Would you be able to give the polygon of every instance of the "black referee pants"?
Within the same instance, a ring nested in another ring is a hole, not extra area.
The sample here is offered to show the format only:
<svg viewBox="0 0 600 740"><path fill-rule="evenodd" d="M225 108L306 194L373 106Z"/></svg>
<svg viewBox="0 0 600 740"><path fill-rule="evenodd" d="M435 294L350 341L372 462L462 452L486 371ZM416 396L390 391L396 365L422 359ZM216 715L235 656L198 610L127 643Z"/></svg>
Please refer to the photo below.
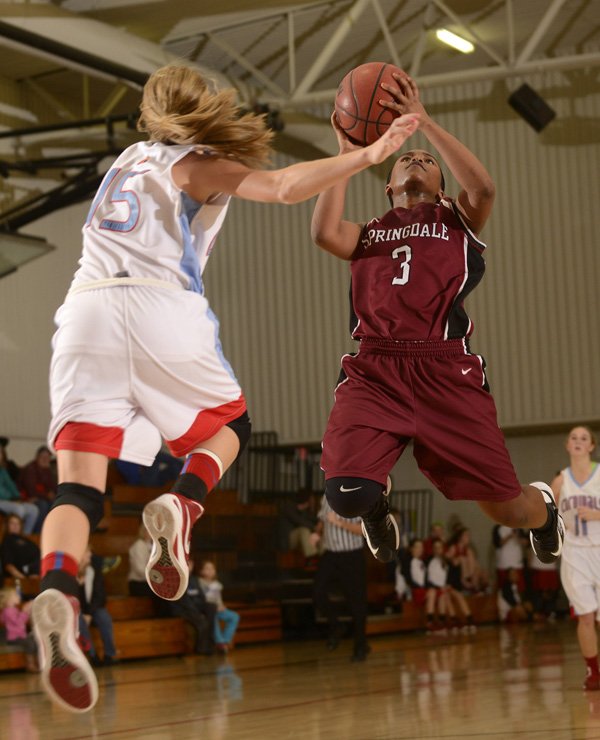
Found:
<svg viewBox="0 0 600 740"><path fill-rule="evenodd" d="M335 605L330 598L330 592L333 586L338 584L349 606L354 622L354 650L364 647L366 640L367 596L367 578L365 556L362 548L354 550L341 552L325 551L320 558L314 585L314 599L316 610L328 620L330 638L336 636L338 623Z"/></svg>

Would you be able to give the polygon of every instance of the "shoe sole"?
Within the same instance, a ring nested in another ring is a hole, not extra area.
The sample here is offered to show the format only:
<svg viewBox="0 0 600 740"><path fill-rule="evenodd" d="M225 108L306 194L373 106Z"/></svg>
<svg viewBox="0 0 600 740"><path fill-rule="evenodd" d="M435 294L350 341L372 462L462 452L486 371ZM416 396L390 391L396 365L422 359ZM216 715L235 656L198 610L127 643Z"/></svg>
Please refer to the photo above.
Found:
<svg viewBox="0 0 600 740"><path fill-rule="evenodd" d="M546 484L542 482L535 482L530 485L540 490L545 502L554 505L556 510L557 522L557 526L559 538L558 550L549 554L549 559L541 559L535 546L533 531L530 531L530 542L534 553L540 562L548 564L556 561L561 554L564 542L565 529L563 520L558 510L552 489Z"/></svg>
<svg viewBox="0 0 600 740"><path fill-rule="evenodd" d="M185 546L192 524L187 513L175 495L163 495L146 505L143 511L143 521L152 539L152 550L145 572L148 584L153 592L162 599L176 601L186 592L189 578L189 570L185 553ZM184 532L184 517L186 521L186 531Z"/></svg>
<svg viewBox="0 0 600 740"><path fill-rule="evenodd" d="M400 543L400 538L399 529L396 520L392 515L388 514L387 517L392 524L394 531L396 544L393 550L387 546L385 546L385 550L380 553L381 547L376 550L371 543L366 529L363 522L361 522L361 529L368 546L375 558L381 562L387 563L392 561L396 552L398 551Z"/></svg>
<svg viewBox="0 0 600 740"><path fill-rule="evenodd" d="M32 604L32 619L34 632L39 648L41 679L46 692L54 702L70 712L81 713L89 711L96 703L98 696L98 686L96 676L77 642L78 629L77 620L73 607L65 595L56 589L48 589L40 594Z"/></svg>

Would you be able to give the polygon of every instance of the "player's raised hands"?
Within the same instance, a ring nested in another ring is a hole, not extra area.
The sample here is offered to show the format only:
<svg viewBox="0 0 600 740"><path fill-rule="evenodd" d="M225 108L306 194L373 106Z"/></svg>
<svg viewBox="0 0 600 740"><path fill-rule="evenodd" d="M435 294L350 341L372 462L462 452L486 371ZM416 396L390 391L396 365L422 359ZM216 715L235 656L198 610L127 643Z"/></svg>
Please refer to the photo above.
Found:
<svg viewBox="0 0 600 740"><path fill-rule="evenodd" d="M399 149L410 136L416 131L420 124L420 115L417 113L410 113L394 119L384 134L373 143L365 147L365 151L369 153L371 164L378 164L382 162Z"/></svg>
<svg viewBox="0 0 600 740"><path fill-rule="evenodd" d="M378 101L381 106L400 114L405 114L416 113L420 115L422 123L429 117L420 99L419 91L415 82L410 76L394 73L393 77L396 82L396 86L385 83L381 83L381 88L390 94L394 98L394 103L383 98Z"/></svg>
<svg viewBox="0 0 600 740"><path fill-rule="evenodd" d="M331 122L338 141L339 153L342 154L362 148L359 144L353 142L341 128L335 112L333 112L331 118Z"/></svg>

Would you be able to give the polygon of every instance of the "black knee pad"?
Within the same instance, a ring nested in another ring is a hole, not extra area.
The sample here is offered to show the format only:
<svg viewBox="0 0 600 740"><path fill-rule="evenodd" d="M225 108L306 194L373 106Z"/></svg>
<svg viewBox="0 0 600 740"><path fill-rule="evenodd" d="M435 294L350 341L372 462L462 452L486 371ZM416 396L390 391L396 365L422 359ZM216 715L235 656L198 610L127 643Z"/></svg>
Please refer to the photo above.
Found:
<svg viewBox="0 0 600 740"><path fill-rule="evenodd" d="M242 454L249 440L251 432L251 421L246 410L243 414L225 425L232 429L238 437L240 446L236 459Z"/></svg>
<svg viewBox="0 0 600 740"><path fill-rule="evenodd" d="M67 504L75 506L81 510L89 520L90 526L90 533L94 531L104 514L104 498L102 493L98 490L92 487L76 483L62 483L57 486L57 494L51 506L51 510L59 506Z"/></svg>
<svg viewBox="0 0 600 740"><path fill-rule="evenodd" d="M373 480L355 477L333 477L326 481L325 494L328 502L332 509L339 515L346 518L352 518L365 515L379 500L384 489L381 484Z"/></svg>

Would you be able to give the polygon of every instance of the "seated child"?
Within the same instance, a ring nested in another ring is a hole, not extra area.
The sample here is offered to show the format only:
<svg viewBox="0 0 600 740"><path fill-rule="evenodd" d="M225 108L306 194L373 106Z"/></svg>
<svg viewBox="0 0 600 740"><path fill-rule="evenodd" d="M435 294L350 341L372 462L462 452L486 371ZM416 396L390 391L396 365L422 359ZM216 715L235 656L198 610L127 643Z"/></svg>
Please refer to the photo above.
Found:
<svg viewBox="0 0 600 740"><path fill-rule="evenodd" d="M427 624L426 628L429 633L446 634L449 626L449 598L448 594L449 588L447 584L448 564L444 556L444 543L439 539L434 539L432 543L432 556L427 566L426 579L428 590L426 602ZM441 625L437 630L434 625L434 609L437 605L438 615Z"/></svg>
<svg viewBox="0 0 600 740"><path fill-rule="evenodd" d="M518 569L510 568L507 573L507 579L498 592L497 599L499 614L501 622L513 623L529 621L533 618L533 608L530 602L524 599L524 593L520 587L521 575Z"/></svg>
<svg viewBox="0 0 600 740"><path fill-rule="evenodd" d="M20 595L16 588L7 587L0 590L0 620L5 628L7 644L22 647L25 653L26 665L26 670L30 672L38 672L37 645L34 636L27 628L29 622L32 602L28 601L22 604Z"/></svg>
<svg viewBox="0 0 600 740"><path fill-rule="evenodd" d="M476 632L476 627L473 621L473 616L467 601L462 593L454 588L448 582L450 567L446 557L444 543L440 540L433 540L433 556L428 565L428 581L431 586L435 586L439 592L438 599L440 603L439 612L442 619L442 629L449 627L453 633L458 633L460 622L456 617L455 606L459 609L463 619L462 630L464 634L471 634Z"/></svg>
<svg viewBox="0 0 600 740"><path fill-rule="evenodd" d="M235 634L240 619L239 614L225 607L222 598L223 585L217 580L217 575L215 565L210 561L205 561L202 566L200 573L200 583L201 587L204 592L207 602L215 604L217 609L214 622L214 631L216 647L221 652L226 653L229 648Z"/></svg>

